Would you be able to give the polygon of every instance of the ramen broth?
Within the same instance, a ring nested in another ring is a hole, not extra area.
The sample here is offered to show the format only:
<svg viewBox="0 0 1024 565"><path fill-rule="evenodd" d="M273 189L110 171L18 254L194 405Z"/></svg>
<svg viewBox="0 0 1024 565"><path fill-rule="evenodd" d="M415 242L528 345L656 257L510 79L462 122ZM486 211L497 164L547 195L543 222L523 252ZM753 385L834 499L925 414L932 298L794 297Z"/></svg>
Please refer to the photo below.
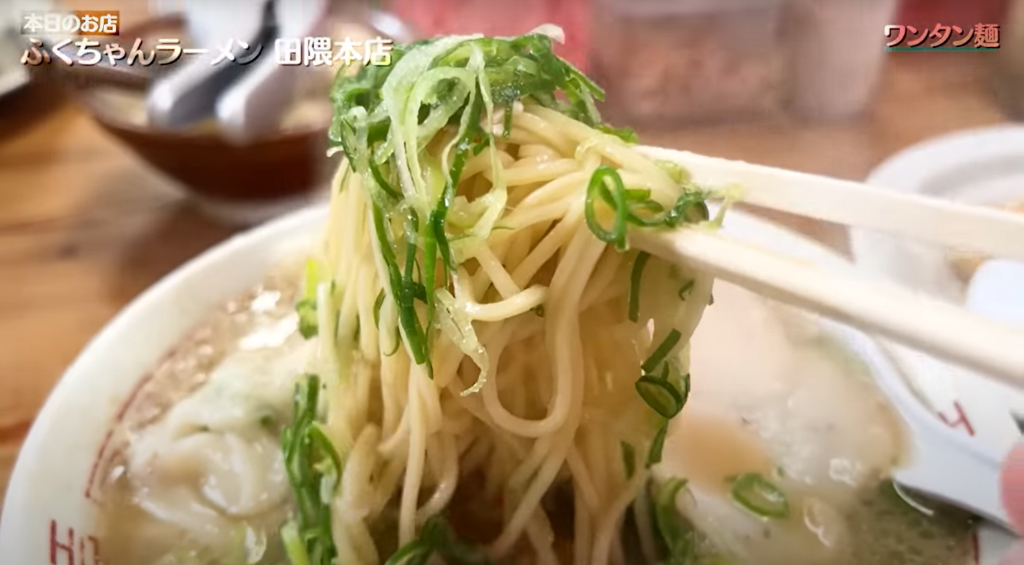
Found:
<svg viewBox="0 0 1024 565"><path fill-rule="evenodd" d="M943 510L930 518L911 508L895 494L886 478L902 453L901 425L878 393L862 363L821 330L820 325L804 314L772 304L746 291L719 281L715 287L715 304L708 309L691 343L692 394L669 437L656 478L680 477L690 482L676 500L679 510L698 532L697 563L724 564L701 556L710 546L734 556L727 565L893 565L900 564L965 565L970 556L970 525L964 516ZM221 308L167 357L143 387L115 432L115 454L107 460L103 486L102 543L106 565L233 563L285 564L277 532L292 506L277 439L282 425L288 421L294 383L304 371L309 344L297 335L291 270L271 277L257 289ZM788 518L765 520L740 507L730 496L731 478L744 473L761 473L785 492L792 510ZM176 458L176 449L194 446L205 441L205 459ZM555 532L573 531L571 523L552 526Z"/></svg>

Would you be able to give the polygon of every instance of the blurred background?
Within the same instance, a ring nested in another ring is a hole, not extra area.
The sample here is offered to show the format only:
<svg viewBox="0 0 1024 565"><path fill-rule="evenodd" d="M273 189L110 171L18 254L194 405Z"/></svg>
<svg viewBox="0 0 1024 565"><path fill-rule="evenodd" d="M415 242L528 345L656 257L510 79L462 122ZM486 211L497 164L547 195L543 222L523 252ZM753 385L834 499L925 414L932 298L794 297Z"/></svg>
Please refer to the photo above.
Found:
<svg viewBox="0 0 1024 565"><path fill-rule="evenodd" d="M32 36L21 34L26 11L119 10L120 37L107 37L128 49L134 39L180 38L182 46L208 44L233 33L265 34L256 2L237 0L207 2L205 11L182 1L76 0L57 1L4 0L0 5L0 486L4 485L18 446L52 385L93 334L142 290L187 260L246 227L323 198L334 161L326 156L326 133L331 113L326 91L338 66L272 69L251 99L237 101L232 120L196 119L187 106L167 109L159 125L147 111L147 98L158 84L187 65L188 55L173 65L68 67L56 61L36 66L20 62ZM389 2L331 2L326 20L276 22L281 29L313 30L336 41L389 37L402 41L443 33L521 34L546 21L563 26L568 40L558 51L608 89L602 112L612 124L635 127L642 142L862 181L884 159L912 145L951 132L1014 122L1024 117L1024 0L396 0ZM973 31L978 24L998 24L1000 47L986 50L887 52L884 28L891 23L932 31L938 23ZM848 233L837 227L771 213L772 218L848 253ZM275 59L273 47L267 44L258 62ZM296 2L294 15L316 2ZM210 20L229 29L209 31ZM216 80L239 81L239 76L219 76ZM1024 202L1023 181L1016 195Z"/></svg>

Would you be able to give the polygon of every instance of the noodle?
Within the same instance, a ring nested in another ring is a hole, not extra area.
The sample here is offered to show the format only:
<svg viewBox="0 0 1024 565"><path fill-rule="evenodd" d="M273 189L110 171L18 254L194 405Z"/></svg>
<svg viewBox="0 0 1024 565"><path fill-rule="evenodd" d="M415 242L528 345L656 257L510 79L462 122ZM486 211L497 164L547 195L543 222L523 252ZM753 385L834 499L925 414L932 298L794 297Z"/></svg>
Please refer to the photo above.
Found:
<svg viewBox="0 0 1024 565"><path fill-rule="evenodd" d="M381 104L391 122L387 139L375 146L366 139L373 107L358 105L336 117L346 157L339 170L321 254L316 258L330 275L317 282L318 353L315 367L330 391L325 408L330 437L344 460L345 473L335 496L348 501L350 489L364 488L348 479L353 466L380 500L397 500L397 545L415 549L420 528L458 502L463 482L476 474L485 477L485 491L466 497L497 497L503 523L486 552L500 561L525 551L535 563L559 564L554 534L541 500L561 482L570 480L576 493L574 559L602 563L624 560L623 546L614 535L647 479L643 461L660 459L656 437L666 423L634 389L644 357L661 356L649 370L665 376L665 388L687 373L684 360L668 353L683 351L710 296L712 279L651 262L637 320L627 320L626 297L635 291L622 270L635 254L593 230L625 212L610 201L627 193L645 222L701 221L685 218L694 190L672 179L661 167L614 136L525 96L497 107L494 88L481 69L491 64L473 38L446 38L409 51L380 86ZM346 524L335 540L358 565L374 565L382 548L368 549L363 533L380 518L334 507L334 518ZM596 208L592 186L599 170L611 166L625 183L625 193L613 192ZM629 475L617 456L624 441L637 452L636 471ZM426 106L432 87L450 83L448 97ZM584 89L574 94L585 114L592 93ZM433 66L458 52L464 66ZM692 300L679 300L676 290L690 280ZM659 354L654 350L672 333L678 342ZM543 36L531 35L535 49L544 49ZM661 206L665 220L646 219ZM629 190L648 189L638 200Z"/></svg>
<svg viewBox="0 0 1024 565"><path fill-rule="evenodd" d="M487 239L496 243L510 240L517 256L511 275L505 268L510 251L496 253L486 241L470 249L462 260L477 259L474 285L456 284L457 307L468 319L488 324L489 371L511 385L516 413L543 414L540 418L515 415L498 397L498 381L492 379L483 385L483 425L469 422L447 430L445 424L451 417L440 401L449 392L437 386L462 380L453 372L465 368L466 356L450 346L435 350L437 360L457 352L453 360L435 364L432 379L411 357L406 330L399 325L405 346L389 357L389 330L365 326L372 318L374 289L382 285L387 296L380 312L380 323L395 324L394 305L399 289L390 288L378 241L352 226L365 225L367 202L360 197L359 174L349 175L335 195L324 250L334 256L336 278L351 281L340 290L339 329L334 330L327 284L320 284L321 336L337 334L336 342L322 345L321 370L335 382L345 374L331 355L355 336L353 319L359 318L359 352L366 362L382 361L370 372L348 374L375 390L356 394L357 399L379 394L384 409L376 418L386 433L371 453L362 444L380 436L366 432L376 427L369 422L347 457L345 479L340 486L341 497L360 487L348 478L362 465L361 481L373 481L368 467L391 467L404 460L398 527L400 545L414 540L418 524L443 511L456 491L458 480L482 469L522 492L510 499L515 504L491 550L493 557L503 558L524 534L539 563L558 563L539 503L565 465L577 489L577 529L593 530L596 545L591 551L595 563L604 563L623 550L612 535L647 477L639 472L627 481L608 454L619 449L613 429L601 425L586 433L579 427L586 399L602 393L586 383L584 375L603 366L580 333L581 320L589 314L606 319L624 319L625 309L620 299L627 294L619 273L620 255L595 238L580 222L584 185L595 163L578 160L590 154L575 149L586 144L605 159L613 159L643 186L664 187L668 179L649 160L604 139L605 135L576 122L569 128L548 111L529 106L512 121L532 134L505 140L506 146L529 145L519 160L503 151L497 163L507 186L542 183L519 202ZM346 533L353 541L338 538L337 544L356 543L358 563L375 563L374 553L365 547L366 518L345 510ZM515 470L499 462L515 460L502 444L486 441L480 434L534 439L533 447ZM512 340L518 321L542 304L545 312L543 336ZM485 152L469 160L455 195L482 176L491 181L490 156ZM506 361L543 346L553 357L547 369ZM701 308L685 308L684 325L678 329L685 337L694 330ZM523 391L540 389L542 381L551 397L540 405ZM693 296L710 295L710 279L699 277ZM601 398L614 406L607 414L625 411L616 402L638 403L636 398ZM555 222L539 242L530 228L541 222ZM558 253L558 262L547 285L541 268ZM425 502L417 494L434 474L434 491ZM672 310L654 318L657 326L672 320ZM346 411L365 407L365 400L342 404ZM612 379L627 379L629 389L636 374L617 374ZM441 467L432 471L426 460L437 457ZM470 446L460 463L457 445ZM332 402L328 414L344 417ZM647 325L637 323L635 333L644 334ZM551 155L579 155L550 161ZM486 299L492 288L499 300ZM588 538L578 533L577 546ZM371 257L359 249L373 249Z"/></svg>

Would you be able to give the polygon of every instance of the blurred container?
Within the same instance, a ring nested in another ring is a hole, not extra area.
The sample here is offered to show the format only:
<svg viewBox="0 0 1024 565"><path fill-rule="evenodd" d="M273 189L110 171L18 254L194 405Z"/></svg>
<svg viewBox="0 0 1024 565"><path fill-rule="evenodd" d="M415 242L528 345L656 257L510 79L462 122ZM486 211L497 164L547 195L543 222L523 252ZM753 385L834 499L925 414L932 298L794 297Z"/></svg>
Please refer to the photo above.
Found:
<svg viewBox="0 0 1024 565"><path fill-rule="evenodd" d="M944 25L956 25L965 29L974 27L977 23L1002 23L1008 5L1014 0L903 0L900 6L897 22L906 25L912 25L918 28L935 26L938 22Z"/></svg>
<svg viewBox="0 0 1024 565"><path fill-rule="evenodd" d="M592 35L600 40L593 43L590 54L592 75L607 91L605 107L609 116L625 123L665 124L669 121L710 120L722 117L765 113L778 104L782 60L779 30L783 3L779 0L595 0Z"/></svg>
<svg viewBox="0 0 1024 565"><path fill-rule="evenodd" d="M996 95L1003 109L1013 118L1019 120L1024 119L1024 0L1012 0L1003 27L1003 31L994 74Z"/></svg>
<svg viewBox="0 0 1024 565"><path fill-rule="evenodd" d="M896 23L897 0L791 0L787 6L787 25L789 32L785 34L790 51L788 109L801 116L819 119L839 119L855 116L867 107L875 92L885 54L884 26Z"/></svg>
<svg viewBox="0 0 1024 565"><path fill-rule="evenodd" d="M328 95L335 74L343 69L337 66L301 67L303 72L289 86L291 99L274 132L241 146L224 135L213 117L181 130L162 129L151 124L146 111L146 93L157 72L169 68L155 65L139 68L153 71L152 77L143 73L102 73L102 65L65 67L75 72L54 72L56 65L34 67L33 80L52 81L70 90L77 101L100 125L144 161L174 181L204 213L221 222L234 225L254 224L328 197L328 183L337 165L337 159L327 159L328 140L327 133L333 111ZM335 11L328 23L327 33L336 41L346 37L359 42L379 35L402 43L415 39L399 20L385 11ZM148 20L121 34L154 43L161 37L183 38L183 45L188 46L185 22L181 15L168 15ZM264 49L263 57L274 57L273 51ZM345 72L355 72L357 67L350 67Z"/></svg>
<svg viewBox="0 0 1024 565"><path fill-rule="evenodd" d="M612 121L670 127L684 121L705 121L762 116L789 110L814 118L841 118L858 114L870 102L884 57L884 26L894 18L897 0L596 0L591 33L596 40L590 52L592 74L608 90L605 112Z"/></svg>
<svg viewBox="0 0 1024 565"><path fill-rule="evenodd" d="M525 34L540 25L548 23L559 25L565 32L566 44L555 46L555 52L586 72L590 0L392 0L384 3L388 9L412 25L425 36L480 33L492 36L509 36Z"/></svg>

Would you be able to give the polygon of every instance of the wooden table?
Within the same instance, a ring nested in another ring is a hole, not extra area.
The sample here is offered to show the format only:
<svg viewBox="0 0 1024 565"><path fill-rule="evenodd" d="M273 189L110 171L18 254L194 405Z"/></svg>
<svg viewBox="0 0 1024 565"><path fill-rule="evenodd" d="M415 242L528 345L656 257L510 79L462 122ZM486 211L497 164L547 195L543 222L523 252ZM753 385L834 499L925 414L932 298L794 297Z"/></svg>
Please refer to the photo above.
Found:
<svg viewBox="0 0 1024 565"><path fill-rule="evenodd" d="M186 260L231 235L232 231L200 217L170 183L100 130L85 114L48 92L30 89L0 103L0 488L5 486L21 442L53 384L95 332L142 290ZM929 137L954 130L998 123L1006 120L990 93L983 55L968 53L907 54L889 60L878 105L860 121L814 125L775 121L717 126L695 126L673 132L651 132L641 137L649 143L858 180L891 153ZM776 215L782 222L840 248L845 248L845 232L837 227Z"/></svg>

